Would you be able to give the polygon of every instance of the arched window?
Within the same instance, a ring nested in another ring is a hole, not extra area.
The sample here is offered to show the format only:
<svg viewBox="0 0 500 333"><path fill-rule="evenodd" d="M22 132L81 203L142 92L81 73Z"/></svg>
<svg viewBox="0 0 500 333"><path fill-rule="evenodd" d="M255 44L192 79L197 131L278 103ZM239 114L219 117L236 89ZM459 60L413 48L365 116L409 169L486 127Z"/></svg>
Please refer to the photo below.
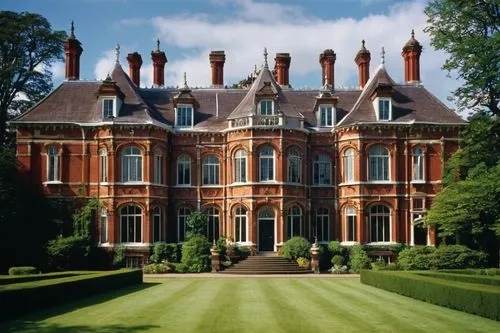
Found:
<svg viewBox="0 0 500 333"><path fill-rule="evenodd" d="M317 238L319 242L325 242L329 241L329 211L327 208L321 207L316 210L316 231L315 235Z"/></svg>
<svg viewBox="0 0 500 333"><path fill-rule="evenodd" d="M178 242L184 242L186 238L187 220L188 216L191 214L191 210L188 208L183 207L178 209L177 215L178 237Z"/></svg>
<svg viewBox="0 0 500 333"><path fill-rule="evenodd" d="M299 151L296 149L292 149L289 151L288 158L288 181L291 183L301 183L301 157Z"/></svg>
<svg viewBox="0 0 500 333"><path fill-rule="evenodd" d="M354 149L350 148L344 152L344 182L350 182L354 181Z"/></svg>
<svg viewBox="0 0 500 333"><path fill-rule="evenodd" d="M141 208L137 206L130 205L124 207L120 210L121 230L121 242L126 243L142 243L142 212Z"/></svg>
<svg viewBox="0 0 500 333"><path fill-rule="evenodd" d="M154 183L158 184L162 184L163 182L163 158L162 153L160 150L156 150L154 154L154 175L153 179Z"/></svg>
<svg viewBox="0 0 500 333"><path fill-rule="evenodd" d="M378 204L371 207L369 213L369 226L370 242L390 242L391 229L390 216L390 212L389 208L384 205Z"/></svg>
<svg viewBox="0 0 500 333"><path fill-rule="evenodd" d="M215 239L216 241L219 237L219 211L216 207L211 207L207 209L206 214L208 216L207 233L207 237L210 242L211 242Z"/></svg>
<svg viewBox="0 0 500 333"><path fill-rule="evenodd" d="M99 152L99 157L100 177L100 181L101 183L105 183L109 180L107 179L108 171L108 161L107 150L103 148Z"/></svg>
<svg viewBox="0 0 500 333"><path fill-rule="evenodd" d="M313 163L313 185L330 185L331 163L330 159L327 155L322 154L315 156Z"/></svg>
<svg viewBox="0 0 500 333"><path fill-rule="evenodd" d="M158 242L162 241L162 236L161 232L162 228L162 209L159 207L155 207L153 210L153 242Z"/></svg>
<svg viewBox="0 0 500 333"><path fill-rule="evenodd" d="M422 147L418 146L413 149L413 181L423 181L424 179L424 160L423 162L424 157Z"/></svg>
<svg viewBox="0 0 500 333"><path fill-rule="evenodd" d="M299 206L294 205L288 209L287 216L287 239L289 239L295 236L301 236L302 232L302 212Z"/></svg>
<svg viewBox="0 0 500 333"><path fill-rule="evenodd" d="M100 219L100 243L108 243L107 226L107 212L106 208L102 208L101 210Z"/></svg>
<svg viewBox="0 0 500 333"><path fill-rule="evenodd" d="M344 240L348 242L355 242L357 239L357 220L356 209L353 207L346 207L345 212L345 219L346 223L345 228L345 235Z"/></svg>
<svg viewBox="0 0 500 333"><path fill-rule="evenodd" d="M270 181L274 180L274 149L268 146L259 149L259 166L260 181Z"/></svg>
<svg viewBox="0 0 500 333"><path fill-rule="evenodd" d="M190 185L191 183L191 159L188 155L183 155L177 158L177 185Z"/></svg>
<svg viewBox="0 0 500 333"><path fill-rule="evenodd" d="M369 150L369 181L389 181L389 152L385 147L378 145L372 146Z"/></svg>
<svg viewBox="0 0 500 333"><path fill-rule="evenodd" d="M203 159L203 185L218 185L219 183L219 160L216 156L212 155L208 156Z"/></svg>
<svg viewBox="0 0 500 333"><path fill-rule="evenodd" d="M142 182L142 158L141 151L136 147L128 147L123 150L122 155L122 182Z"/></svg>
<svg viewBox="0 0 500 333"><path fill-rule="evenodd" d="M48 148L48 157L47 164L48 162L47 171L47 181L58 181L60 180L59 175L59 156L57 148L55 146L51 146L49 147Z"/></svg>
<svg viewBox="0 0 500 333"><path fill-rule="evenodd" d="M247 210L243 207L238 207L235 211L235 241L238 242L246 242L247 238Z"/></svg>
<svg viewBox="0 0 500 333"><path fill-rule="evenodd" d="M242 150L238 150L235 155L235 182L246 182L246 162L247 156L246 151Z"/></svg>

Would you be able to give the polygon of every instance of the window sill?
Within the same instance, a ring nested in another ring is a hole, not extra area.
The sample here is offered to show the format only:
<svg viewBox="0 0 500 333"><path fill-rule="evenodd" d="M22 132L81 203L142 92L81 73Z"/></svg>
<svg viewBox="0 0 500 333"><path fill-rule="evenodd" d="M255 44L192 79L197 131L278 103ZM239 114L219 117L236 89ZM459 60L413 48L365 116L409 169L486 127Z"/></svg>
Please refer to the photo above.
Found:
<svg viewBox="0 0 500 333"><path fill-rule="evenodd" d="M424 180L413 180L412 179L411 184L424 184L427 182Z"/></svg>
<svg viewBox="0 0 500 333"><path fill-rule="evenodd" d="M341 244L339 245L346 246L353 246L359 244L359 242L355 241L344 241L339 243Z"/></svg>
<svg viewBox="0 0 500 333"><path fill-rule="evenodd" d="M369 243L365 243L365 245L374 245L372 246L381 245L395 245L399 243L395 242L367 242Z"/></svg>
<svg viewBox="0 0 500 333"><path fill-rule="evenodd" d="M369 185L372 184L384 184L382 185L394 184L389 180L369 180L365 183Z"/></svg>
<svg viewBox="0 0 500 333"><path fill-rule="evenodd" d="M175 188L194 188L196 187L190 184L186 185L178 185L172 186Z"/></svg>
<svg viewBox="0 0 500 333"><path fill-rule="evenodd" d="M52 185L63 184L63 182L61 181L47 181L42 183L44 184L42 185Z"/></svg>
<svg viewBox="0 0 500 333"><path fill-rule="evenodd" d="M146 185L146 183L141 181L131 181L129 182L124 182L116 183L119 185Z"/></svg>
<svg viewBox="0 0 500 333"><path fill-rule="evenodd" d="M331 188L335 187L334 185L330 184L315 184L311 185L311 187L320 188L328 188L332 187Z"/></svg>
<svg viewBox="0 0 500 333"><path fill-rule="evenodd" d="M222 188L223 186L219 184L206 184L205 186L205 184L200 187L205 188Z"/></svg>
<svg viewBox="0 0 500 333"><path fill-rule="evenodd" d="M123 242L118 244L118 245L128 247L149 247L150 245L149 243L135 242Z"/></svg>

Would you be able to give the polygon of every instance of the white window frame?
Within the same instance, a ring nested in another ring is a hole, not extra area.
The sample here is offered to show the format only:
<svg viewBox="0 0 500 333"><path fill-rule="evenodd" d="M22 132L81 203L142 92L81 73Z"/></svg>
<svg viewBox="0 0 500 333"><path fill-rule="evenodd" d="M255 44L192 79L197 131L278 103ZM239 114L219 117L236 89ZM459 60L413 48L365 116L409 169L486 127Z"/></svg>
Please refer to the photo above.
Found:
<svg viewBox="0 0 500 333"><path fill-rule="evenodd" d="M288 168L287 169L287 178L289 183L300 184L302 181L301 177L302 169L302 158L300 152L296 149L294 148L289 150L287 161Z"/></svg>
<svg viewBox="0 0 500 333"><path fill-rule="evenodd" d="M318 154L313 161L313 177L312 181L314 186L326 186L331 185L331 160L329 156L325 154ZM322 171L326 171L325 175L321 178Z"/></svg>
<svg viewBox="0 0 500 333"><path fill-rule="evenodd" d="M258 105L259 111L259 115L262 116L271 116L275 114L274 105L274 101L271 99L263 99L261 100L260 100ZM264 102L266 105L266 110L263 110L262 106L263 106ZM271 108L269 111L268 106L270 103ZM269 112L270 110L270 114Z"/></svg>
<svg viewBox="0 0 500 333"><path fill-rule="evenodd" d="M241 206L240 206L235 209L234 226L235 243L246 243L248 238L248 219L247 215L248 211L245 207ZM245 236L243 240L243 235L242 231L245 230ZM242 222L246 225L242 228ZM239 225L239 228L237 228L237 225ZM237 232L239 229L239 233Z"/></svg>
<svg viewBox="0 0 500 333"><path fill-rule="evenodd" d="M100 179L100 183L107 183L108 181L108 156L107 151L105 148L101 148L99 152L99 159Z"/></svg>
<svg viewBox="0 0 500 333"><path fill-rule="evenodd" d="M102 111L103 119L107 119L112 117L116 117L116 111L117 105L116 98L104 97L106 98L102 98ZM108 103L110 102L112 103L111 108L111 110L107 110L107 103ZM107 111L111 111L111 114L107 113Z"/></svg>
<svg viewBox="0 0 500 333"><path fill-rule="evenodd" d="M413 148L412 153L412 182L415 183L421 183L425 182L425 174L424 151L421 146L417 146Z"/></svg>
<svg viewBox="0 0 500 333"><path fill-rule="evenodd" d="M270 146L264 146L259 149L259 182L271 182L275 181L276 172L275 163L275 149ZM265 171L263 167L264 162L268 163L267 168L267 176L264 171ZM272 155L266 153L268 149L272 152Z"/></svg>
<svg viewBox="0 0 500 333"><path fill-rule="evenodd" d="M358 227L357 222L357 215L355 207L349 206L345 208L345 219L344 238L344 242L349 243L353 243L357 242L357 231ZM349 237L349 228L350 224L353 224L353 230L354 234L352 236L354 237Z"/></svg>
<svg viewBox="0 0 500 333"><path fill-rule="evenodd" d="M372 146L368 150L368 182L389 182L391 178L390 173L390 151L385 146L377 144ZM387 154L381 154L380 151L371 153L376 148L380 148L384 150Z"/></svg>
<svg viewBox="0 0 500 333"><path fill-rule="evenodd" d="M319 127L334 127L336 121L335 116L335 109L333 105L331 104L320 104L318 108L318 121Z"/></svg>
<svg viewBox="0 0 500 333"><path fill-rule="evenodd" d="M185 155L180 155L177 159L176 167L177 177L177 186L191 186L191 157L187 155L183 154ZM186 171L188 176L188 181L186 182L184 178ZM182 171L182 177L180 174ZM182 178L184 179L180 179L180 175Z"/></svg>
<svg viewBox="0 0 500 333"><path fill-rule="evenodd" d="M368 228L369 242L375 244L379 243L380 244L392 243L392 222L391 209L387 206L383 204L374 204L369 208L368 221ZM375 231L377 239L376 240L372 239L372 217L376 219L376 231ZM389 232L388 239L385 239L385 218L388 218L388 224ZM377 211L372 213L372 210L377 207L382 207L388 210L388 213L382 212ZM380 226L381 223L383 239L382 240L378 239L378 229ZM382 221L378 220L382 219Z"/></svg>
<svg viewBox="0 0 500 333"><path fill-rule="evenodd" d="M411 226L410 245L413 246L415 245L415 227L423 222L423 220L427 212L426 209L426 201L425 197L411 197L411 207L410 211L411 215ZM430 237L429 230L430 229L426 228L427 232L426 243L425 245L430 245ZM415 202L420 201L420 207L416 207Z"/></svg>
<svg viewBox="0 0 500 333"><path fill-rule="evenodd" d="M237 183L246 183L247 181L247 154L245 150L241 149L239 149L235 154L234 163L235 161L234 170L234 182Z"/></svg>
<svg viewBox="0 0 500 333"><path fill-rule="evenodd" d="M379 97L375 98L373 103L376 114L376 117L377 121L390 121L393 119L392 100L390 97ZM386 119L381 119L380 114L380 107L381 103L385 103L387 102L388 104L388 118Z"/></svg>
<svg viewBox="0 0 500 333"><path fill-rule="evenodd" d="M175 109L175 126L181 128L192 128L194 125L194 109L193 105L189 104L177 104L176 108ZM179 114L183 109L185 113L182 118L181 116L180 118L180 114Z"/></svg>
<svg viewBox="0 0 500 333"><path fill-rule="evenodd" d="M159 242L163 241L162 232L162 210L160 207L156 207L153 209L152 220L152 231L153 237L152 239L153 243ZM158 228L155 226L158 225Z"/></svg>
<svg viewBox="0 0 500 333"><path fill-rule="evenodd" d="M215 155L208 155L203 158L202 167L202 184L205 186L216 185L220 185L220 163L219 158Z"/></svg>
<svg viewBox="0 0 500 333"><path fill-rule="evenodd" d="M355 152L354 148L347 148L344 152L343 156L344 162L343 164L344 168L344 182L346 183L350 183L354 181L354 162Z"/></svg>
<svg viewBox="0 0 500 333"><path fill-rule="evenodd" d="M101 207L100 222L100 243L103 244L107 244L108 242L108 232L107 234L108 228L107 209L103 207L102 209Z"/></svg>
<svg viewBox="0 0 500 333"><path fill-rule="evenodd" d="M47 148L47 182L60 182L60 177L59 152L57 147L52 145Z"/></svg>
<svg viewBox="0 0 500 333"><path fill-rule="evenodd" d="M182 243L186 240L187 232L187 219L190 214L191 214L191 210L187 207L182 207L177 210L177 237L178 243ZM184 230L181 230L181 222L183 223L182 228Z"/></svg>
<svg viewBox="0 0 500 333"><path fill-rule="evenodd" d="M324 243L329 242L330 238L330 211L328 208L324 207L320 207L316 209L316 235L315 235L320 243ZM319 225L321 225L322 235L324 237L319 237L319 233L318 231L320 230ZM324 228L325 226L326 224L326 228Z"/></svg>
<svg viewBox="0 0 500 333"><path fill-rule="evenodd" d="M129 146L122 150L121 159L122 168L121 169L121 181L124 183L142 183L143 179L143 159L141 150L137 147L133 146ZM135 175L132 171L133 169L132 167L135 163Z"/></svg>
<svg viewBox="0 0 500 333"><path fill-rule="evenodd" d="M287 226L286 231L287 240L295 236L302 236L303 234L303 216L301 207L297 205L294 205L288 208L286 219ZM299 226L299 230L298 234L295 233L294 226L294 222L298 217ZM298 213L294 210L294 209L298 209Z"/></svg>
<svg viewBox="0 0 500 333"><path fill-rule="evenodd" d="M142 243L143 231L142 229L143 225L143 214L142 210L139 206L133 205L126 205L120 209L120 239L121 243ZM129 232L129 224L131 221L132 218L134 224L133 233L133 237L130 237ZM135 212L131 213L127 212L124 214L122 210L132 208L139 210L139 213ZM123 237L124 217L126 218L125 224L126 230L126 238L124 241ZM137 237L137 229L140 233L139 237ZM137 227L137 223L140 223L139 229Z"/></svg>

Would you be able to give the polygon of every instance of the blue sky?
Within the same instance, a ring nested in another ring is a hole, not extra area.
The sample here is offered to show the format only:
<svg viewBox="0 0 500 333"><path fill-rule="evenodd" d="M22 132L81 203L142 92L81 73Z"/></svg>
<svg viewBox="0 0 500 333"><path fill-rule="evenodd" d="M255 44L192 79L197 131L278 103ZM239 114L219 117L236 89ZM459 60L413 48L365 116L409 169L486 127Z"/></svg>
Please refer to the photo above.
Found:
<svg viewBox="0 0 500 333"><path fill-rule="evenodd" d="M262 50L265 45L270 53L269 61L273 65L275 52L290 52L292 59L290 71L290 80L293 88L319 87L321 78L318 56L325 48L333 48L337 55L335 67L335 83L337 87L355 87L357 83L357 69L353 60L363 38L372 55L371 66L372 74L380 62L380 50L383 45L386 51L386 67L397 82L403 81L403 63L400 49L409 38L411 29L415 28L416 38L425 46L421 59L421 75L423 84L443 101L458 84L453 78L448 78L440 68L446 56L429 46L429 37L422 31L426 24L424 10L427 0L406 1L386 0L288 0L261 1L255 0L209 0L205 1L187 0L24 0L2 0L0 10L25 11L36 12L46 17L55 29L68 31L71 20L75 21L75 34L82 43L81 79L103 79L114 63L114 48L118 42L121 46L121 64L128 72L128 65L125 58L127 53L136 51L141 54L144 62L141 72L141 82L146 85L151 85L152 73L150 54L158 37L161 42L161 49L165 51L168 59L166 67L166 85L175 86L181 83L183 71L187 72L188 82L191 86L208 86L210 82L210 69L208 58L209 50L226 50L225 85L237 82L251 72L254 66L262 64ZM59 83L64 77L64 68L61 62L53 67L55 84Z"/></svg>

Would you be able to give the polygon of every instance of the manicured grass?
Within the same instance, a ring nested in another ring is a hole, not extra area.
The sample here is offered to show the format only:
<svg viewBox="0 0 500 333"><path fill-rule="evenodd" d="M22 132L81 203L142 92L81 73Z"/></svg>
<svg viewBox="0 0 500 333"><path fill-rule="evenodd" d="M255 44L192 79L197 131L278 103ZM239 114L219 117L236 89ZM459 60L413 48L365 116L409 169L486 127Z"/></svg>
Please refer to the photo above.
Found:
<svg viewBox="0 0 500 333"><path fill-rule="evenodd" d="M203 279L174 278L149 280L144 284L115 291L39 312L0 325L1 332L199 332L420 332L491 332L500 331L500 322L433 305L362 284L355 278L209 278Z"/></svg>

